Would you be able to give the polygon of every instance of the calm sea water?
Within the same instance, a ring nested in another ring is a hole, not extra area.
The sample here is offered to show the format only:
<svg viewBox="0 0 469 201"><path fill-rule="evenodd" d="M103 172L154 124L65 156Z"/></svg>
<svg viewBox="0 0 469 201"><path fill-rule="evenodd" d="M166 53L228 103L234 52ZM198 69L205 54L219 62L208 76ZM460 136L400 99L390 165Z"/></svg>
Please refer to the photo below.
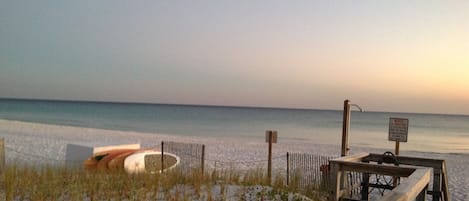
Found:
<svg viewBox="0 0 469 201"><path fill-rule="evenodd" d="M105 129L193 136L212 136L216 137L233 136L248 138L263 138L265 130L277 130L279 134L279 144L282 140L295 139L305 140L320 144L340 144L342 127L342 111L260 108L209 106L198 106L155 104L86 102L58 101L25 100L0 99L0 119L14 120L41 123ZM369 112L352 112L349 143L356 146L393 148L394 142L387 141L389 117L408 118L410 122L408 143L401 143L401 150L410 150L432 152L459 153L469 153L469 116L401 113Z"/></svg>

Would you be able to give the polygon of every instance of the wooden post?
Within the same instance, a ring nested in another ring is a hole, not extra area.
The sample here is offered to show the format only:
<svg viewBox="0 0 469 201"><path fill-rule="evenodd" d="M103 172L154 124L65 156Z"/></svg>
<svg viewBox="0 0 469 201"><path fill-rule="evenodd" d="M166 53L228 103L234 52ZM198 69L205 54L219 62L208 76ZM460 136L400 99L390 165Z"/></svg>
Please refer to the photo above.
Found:
<svg viewBox="0 0 469 201"><path fill-rule="evenodd" d="M164 141L161 141L161 171L163 174L164 166Z"/></svg>
<svg viewBox="0 0 469 201"><path fill-rule="evenodd" d="M369 181L370 175L371 174L363 172L365 173L362 173L362 178L361 195L361 200L369 200Z"/></svg>
<svg viewBox="0 0 469 201"><path fill-rule="evenodd" d="M330 182L332 187L330 192L329 201L339 201L341 196L341 189L342 189L340 184L342 179L341 180L343 172L340 169L340 164L336 162L332 162L330 163L331 167L331 180Z"/></svg>
<svg viewBox="0 0 469 201"><path fill-rule="evenodd" d="M427 192L428 184L418 195L415 200L418 201L426 201L427 199Z"/></svg>
<svg viewBox="0 0 469 201"><path fill-rule="evenodd" d="M441 169L435 169L434 167L433 172L433 185L432 192L433 190L432 200L435 201L440 201L441 197L442 190L441 189L441 182L442 184L441 178L442 172L441 174Z"/></svg>
<svg viewBox="0 0 469 201"><path fill-rule="evenodd" d="M201 166L202 176L204 175L204 171L205 159L205 145L202 145L202 151L201 162Z"/></svg>
<svg viewBox="0 0 469 201"><path fill-rule="evenodd" d="M442 161L441 164L441 168L433 168L433 185L432 192L433 190L432 199L433 201L437 201L449 199L445 195L447 192L444 191L444 187L443 185L445 177L444 175L445 173L445 161Z"/></svg>
<svg viewBox="0 0 469 201"><path fill-rule="evenodd" d="M348 99L344 101L343 120L342 138L341 155L343 157L348 155L349 153L348 140L348 134L350 122L350 99L349 101ZM340 172L336 174L338 174L339 181L339 186L337 187L339 192L336 192L337 200L339 199L340 195L340 189L344 188L346 183L346 178L343 177L342 174L346 175L346 173L344 172Z"/></svg>
<svg viewBox="0 0 469 201"><path fill-rule="evenodd" d="M395 141L395 155L398 156L399 154L399 147L400 143L397 139L397 141ZM398 183L398 177L393 177L393 186L394 188L397 187Z"/></svg>
<svg viewBox="0 0 469 201"><path fill-rule="evenodd" d="M288 166L290 166L289 159L289 153L288 151L286 155L287 165L286 180L287 187L289 184L289 178L290 174L289 176L290 171L290 167Z"/></svg>
<svg viewBox="0 0 469 201"><path fill-rule="evenodd" d="M277 143L277 131L267 130L265 133L266 138L266 142L269 144L268 149L268 171L267 175L269 184L271 183L272 171L272 145L273 143Z"/></svg>
<svg viewBox="0 0 469 201"><path fill-rule="evenodd" d="M442 170L441 168L442 174L442 189L444 201L450 201L451 199L451 194L449 193L448 180L448 176L447 172L446 163L444 160L442 163Z"/></svg>
<svg viewBox="0 0 469 201"><path fill-rule="evenodd" d="M349 148L348 147L348 133L350 121L350 102L349 100L345 100L344 102L343 119L342 139L341 156L345 156L348 155Z"/></svg>
<svg viewBox="0 0 469 201"><path fill-rule="evenodd" d="M5 165L5 149L4 138L1 138L0 141L0 173L4 173L3 172Z"/></svg>
<svg viewBox="0 0 469 201"><path fill-rule="evenodd" d="M395 141L396 145L395 143L395 155L398 156L399 154L399 148L400 142L399 141Z"/></svg>
<svg viewBox="0 0 469 201"><path fill-rule="evenodd" d="M272 170L272 131L265 131L268 132L268 141L269 139L268 145L269 143L268 148L268 176L267 174L268 178L268 182L270 186L271 182Z"/></svg>
<svg viewBox="0 0 469 201"><path fill-rule="evenodd" d="M361 193L361 200L369 200L369 184L370 174L366 172L363 172L362 175ZM370 162L366 162L364 163L368 163Z"/></svg>

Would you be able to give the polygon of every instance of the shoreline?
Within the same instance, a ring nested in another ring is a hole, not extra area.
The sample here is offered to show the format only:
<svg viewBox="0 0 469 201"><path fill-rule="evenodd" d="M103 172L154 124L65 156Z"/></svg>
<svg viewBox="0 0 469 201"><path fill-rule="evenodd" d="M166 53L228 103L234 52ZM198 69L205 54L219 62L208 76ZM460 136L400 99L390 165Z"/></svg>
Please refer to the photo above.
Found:
<svg viewBox="0 0 469 201"><path fill-rule="evenodd" d="M26 162L34 164L43 164L52 163L59 164L65 161L66 144L78 144L88 146L100 146L122 144L140 143L144 147L158 147L162 141L167 141L202 144L206 144L206 159L208 168L216 166L216 162L230 164L237 162L246 162L237 168L250 168L264 165L267 158L267 145L263 139L255 140L251 138L235 137L217 137L183 136L176 135L109 130L79 127L13 121L0 119L0 138L5 138L6 158L7 164L13 162ZM449 153L435 153L401 150L401 155L443 159L447 161L448 167L450 192L454 200L469 200L469 171L465 171L469 164L469 154ZM281 139L278 143L273 146L274 169L284 169L285 160L283 156L288 152L309 153L332 156L338 156L340 152L340 145L321 144L308 140L289 139L285 140ZM390 150L365 147L351 146L351 153L367 152L382 153Z"/></svg>
<svg viewBox="0 0 469 201"><path fill-rule="evenodd" d="M177 134L159 133L142 131L119 129L106 128L90 127L84 127L80 125L66 124L57 124L46 122L41 122L27 121L4 118L0 118L0 123L5 122L15 123L33 124L37 124L46 126L69 127L79 129L90 129L105 133L113 132L118 133L127 133L133 135L147 135L157 137L165 136L169 138L188 139L196 139L196 141L203 141L207 139L216 139L223 140L221 139L231 140L235 139L236 140L241 139L248 140L257 140L261 141L264 140L264 136L250 136L242 135L234 137L232 136L211 136L189 135ZM350 142L351 138L349 141L349 145L351 148L368 150L382 150L382 152L389 151L394 151L394 142L385 141L386 145L389 145L386 148L373 146L372 144L366 144L356 143ZM453 151L444 152L430 151L414 149L404 144L400 143L402 147L407 146L406 148L411 148L410 150L404 150L402 151L411 153L432 154L438 154L461 155L468 155L469 157L469 152L451 152ZM328 143L315 143L312 139L304 138L287 138L283 137L279 137L279 142L306 142L312 144L319 145L336 146L341 146L340 144ZM340 154L340 147L338 149L337 154ZM384 142L380 141L381 145Z"/></svg>

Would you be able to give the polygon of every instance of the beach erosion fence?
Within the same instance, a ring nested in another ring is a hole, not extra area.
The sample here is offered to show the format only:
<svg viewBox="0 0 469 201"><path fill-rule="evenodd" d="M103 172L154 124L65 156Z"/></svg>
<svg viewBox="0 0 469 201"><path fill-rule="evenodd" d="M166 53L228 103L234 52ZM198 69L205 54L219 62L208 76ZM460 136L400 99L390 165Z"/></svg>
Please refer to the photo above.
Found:
<svg viewBox="0 0 469 201"><path fill-rule="evenodd" d="M332 156L326 156L317 154L303 153L287 153L287 164L286 177L287 185L294 186L299 189L325 189L329 187L330 183L329 164L329 160L338 157Z"/></svg>
<svg viewBox="0 0 469 201"><path fill-rule="evenodd" d="M161 141L161 151L164 153L170 153L174 154L180 158L180 163L176 168L178 170L187 172L195 170L200 170L203 174L205 167L205 145L201 144L184 143L168 141Z"/></svg>
<svg viewBox="0 0 469 201"><path fill-rule="evenodd" d="M191 171L189 170L199 169L203 172L206 170L211 171L215 171L220 172L228 170L239 170L262 169L266 169L268 161L267 159L253 160L230 160L229 158L219 159L210 158L206 157L205 149L205 145L202 144L184 143L169 141L162 141L161 146L162 152L169 153L177 155L180 159L180 163L176 168L186 171ZM276 162L278 171L284 171L284 163L285 155L280 155L282 156L273 157L271 161ZM282 166L282 168L278 168L278 166Z"/></svg>
<svg viewBox="0 0 469 201"><path fill-rule="evenodd" d="M272 157L273 170L272 174L275 181L275 177L283 177L286 185L293 186L299 190L326 189L330 186L329 159L339 158L336 156L328 156L310 153L287 153L285 154ZM180 157L180 163L177 167L177 170L187 172L195 170L200 170L203 174L205 170L219 172L230 171L257 170L266 175L268 163L268 159L246 160L212 159L205 156L205 145L201 144L184 143L168 141L162 141L161 146L162 152L172 153ZM361 175L349 174L347 178L349 184L356 185L360 183Z"/></svg>
<svg viewBox="0 0 469 201"><path fill-rule="evenodd" d="M278 177L282 177L285 185L293 187L297 189L306 191L313 189L324 190L330 187L330 181L329 160L331 159L338 158L338 156L329 156L312 153L292 153L288 152L285 154L272 157L273 170L272 171L272 182ZM208 158L205 158L205 163L209 169L216 172L220 172L233 170L238 171L252 171L253 169L258 170L265 175L267 174L268 159L252 160L231 160L227 159L223 160L220 159L216 160ZM361 176L356 174L350 174L347 179L349 184L357 185L361 181Z"/></svg>
<svg viewBox="0 0 469 201"><path fill-rule="evenodd" d="M291 153L287 152L286 154L272 157L273 171L273 177L283 177L286 185L293 186L298 189L302 190L321 189L327 189L330 185L329 159L339 158L336 156L328 156L310 153ZM266 174L268 161L267 159L253 160L245 160L213 159L205 157L205 145L201 144L181 143L179 142L161 141L162 152L172 153L180 157L181 162L176 169L186 172L197 170L204 172L206 170L218 172L251 170L256 169ZM349 185L360 183L361 175L349 174L347 178Z"/></svg>
<svg viewBox="0 0 469 201"><path fill-rule="evenodd" d="M327 156L311 153L287 153L271 157L273 166L272 173L273 181L278 177L282 177L286 185L298 187L296 188L307 190L312 188L317 189L329 187L329 160L338 157L332 156ZM203 172L212 171L220 172L234 170L251 170L255 169L265 174L267 173L268 159L247 159L243 160L215 159L206 157L206 146L202 144L185 143L169 141L161 141L161 152L174 154L180 158L180 162L176 169L181 171L188 172L195 170ZM24 153L19 150L9 149L0 138L0 168L4 165L5 155L5 148L19 156L23 156L29 159L35 158L47 163L53 162L61 164L59 159L50 158L43 156ZM359 180L362 176L350 176L348 183L355 183L359 182L350 180Z"/></svg>

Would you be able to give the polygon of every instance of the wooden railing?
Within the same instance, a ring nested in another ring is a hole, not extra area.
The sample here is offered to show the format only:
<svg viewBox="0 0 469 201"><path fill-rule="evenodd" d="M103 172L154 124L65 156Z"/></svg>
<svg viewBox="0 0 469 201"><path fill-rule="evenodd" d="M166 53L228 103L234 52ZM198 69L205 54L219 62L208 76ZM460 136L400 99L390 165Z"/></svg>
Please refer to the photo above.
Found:
<svg viewBox="0 0 469 201"><path fill-rule="evenodd" d="M423 169L417 169L403 182L395 188L389 193L383 196L379 201L409 201L413 200L422 201L426 200L427 188L430 181L430 175L431 171L428 167Z"/></svg>
<svg viewBox="0 0 469 201"><path fill-rule="evenodd" d="M395 156L400 165L408 165L404 167L402 166L387 165L371 163L369 162L374 162L383 161L383 154L376 154L363 153L330 160L331 172L331 188L329 200L333 201L344 200L354 200L352 199L346 199L348 190L345 181L344 177L347 172L358 172L363 173L364 177L361 186L363 194L360 200L368 200L368 184L369 174L385 175L395 177L405 177L408 178L393 188L391 192L380 198L381 201L407 201L416 200L421 201L426 200L426 194L432 195L433 201L450 201L445 160L440 160L399 156ZM429 184L433 168L433 189L428 191Z"/></svg>
<svg viewBox="0 0 469 201"><path fill-rule="evenodd" d="M448 178L446 164L445 160L433 159L422 158L403 156L396 156L396 158L399 162L399 164L403 165L407 165L423 167L428 167L433 169L433 178L432 191L429 191L428 194L432 195L433 201L449 201L451 200L448 187ZM361 160L364 162L376 162L382 160L383 154L377 154L371 153L366 157Z"/></svg>

